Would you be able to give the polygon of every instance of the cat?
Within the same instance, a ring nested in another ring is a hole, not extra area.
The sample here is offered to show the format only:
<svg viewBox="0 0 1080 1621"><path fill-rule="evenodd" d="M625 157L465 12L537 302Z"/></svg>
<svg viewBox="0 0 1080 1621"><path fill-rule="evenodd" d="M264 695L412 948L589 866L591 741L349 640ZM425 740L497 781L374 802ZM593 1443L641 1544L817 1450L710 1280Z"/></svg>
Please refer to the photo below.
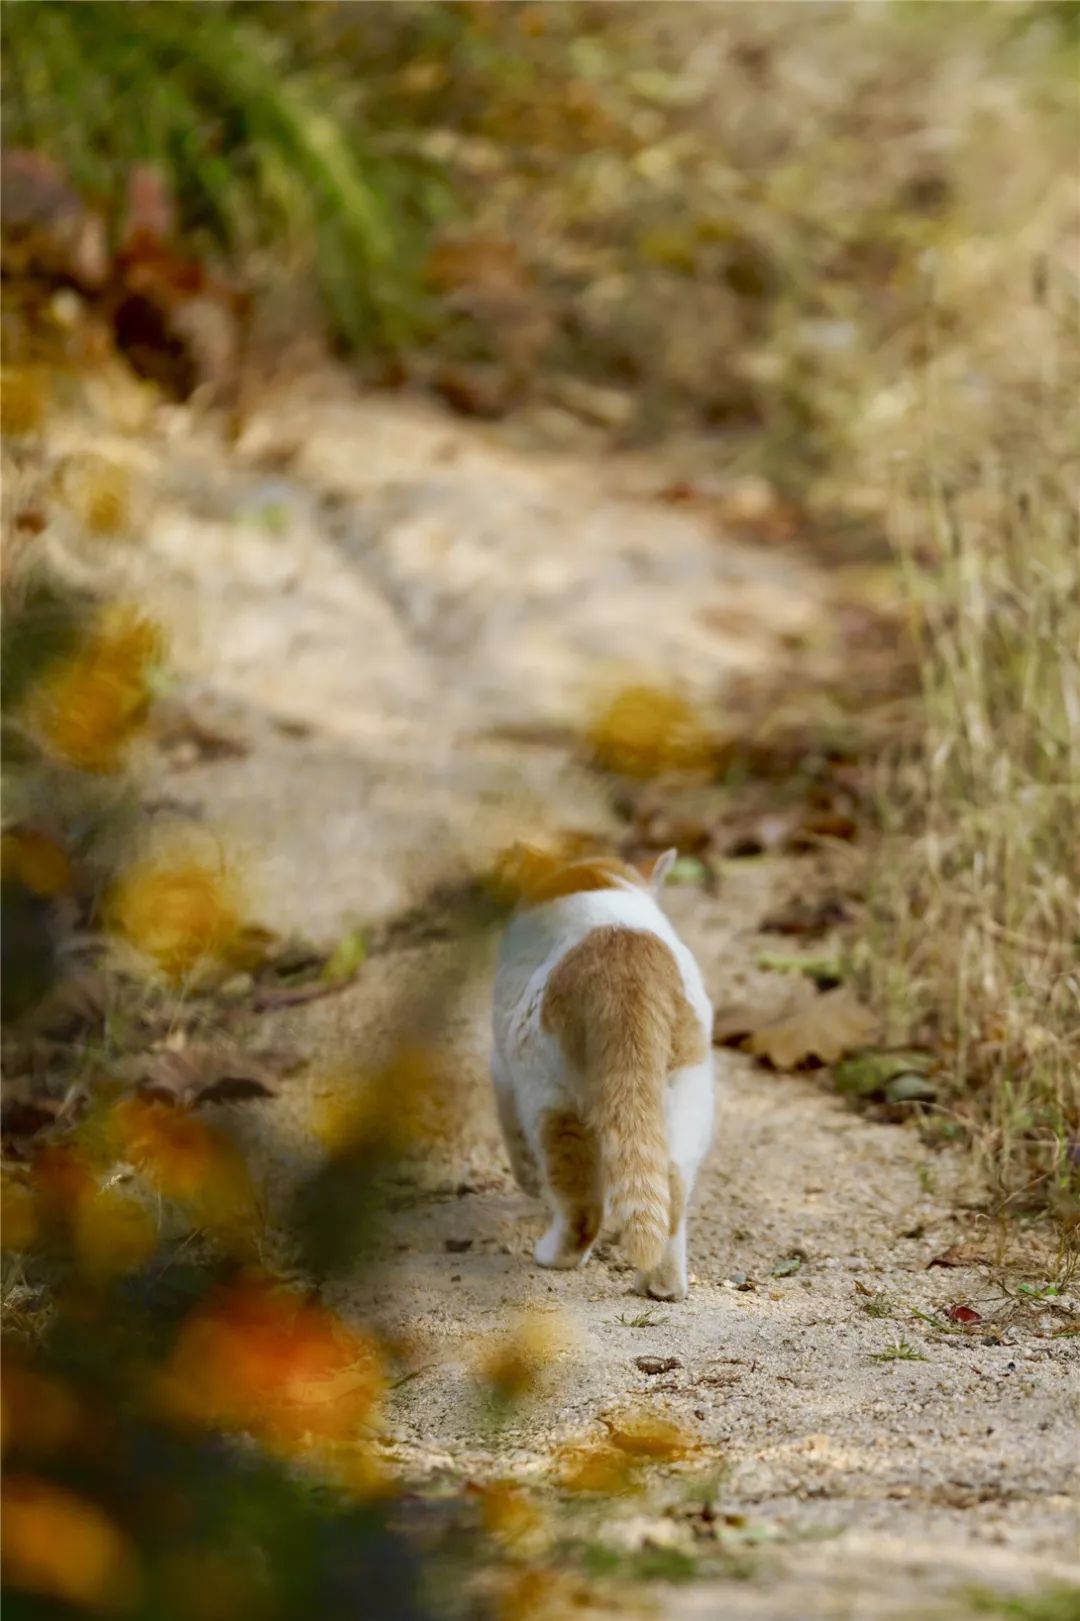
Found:
<svg viewBox="0 0 1080 1621"><path fill-rule="evenodd" d="M688 1290L686 1243L687 1211L698 1169L710 1143L713 1119L712 1011L699 968L657 903L677 854L672 849L657 860L648 879L618 859L600 857L547 866L526 888L503 937L495 980L492 1072L499 1119L516 1179L526 1193L545 1197L551 1222L533 1251L541 1267L572 1268L586 1263L605 1221L621 1228L622 1251L637 1270L635 1291L666 1302L685 1298Z"/></svg>

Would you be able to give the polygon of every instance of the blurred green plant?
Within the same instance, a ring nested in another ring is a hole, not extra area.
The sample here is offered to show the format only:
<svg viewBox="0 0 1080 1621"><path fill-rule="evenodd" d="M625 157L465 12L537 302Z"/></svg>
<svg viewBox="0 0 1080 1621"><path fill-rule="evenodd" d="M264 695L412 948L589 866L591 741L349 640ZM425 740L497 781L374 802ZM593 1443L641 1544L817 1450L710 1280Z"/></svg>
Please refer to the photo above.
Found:
<svg viewBox="0 0 1080 1621"><path fill-rule="evenodd" d="M414 153L385 153L362 121L354 92L323 58L305 57L298 42L272 23L268 8L220 3L67 4L57 0L29 0L3 13L4 144L34 148L61 162L80 191L119 204L133 164L152 161L173 187L185 229L203 233L233 254L283 242L302 256L313 241L316 272L331 320L342 337L357 348L394 347L414 335L422 319L419 269L427 228L446 209L449 194L434 166Z"/></svg>

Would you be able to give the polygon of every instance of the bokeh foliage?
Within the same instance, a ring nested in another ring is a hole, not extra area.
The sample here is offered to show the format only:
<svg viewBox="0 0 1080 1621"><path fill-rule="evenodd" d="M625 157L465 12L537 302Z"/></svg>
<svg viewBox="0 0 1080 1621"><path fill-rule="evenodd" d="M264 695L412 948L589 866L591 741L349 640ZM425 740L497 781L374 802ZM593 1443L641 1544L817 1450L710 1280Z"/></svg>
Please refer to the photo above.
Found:
<svg viewBox="0 0 1080 1621"><path fill-rule="evenodd" d="M354 93L325 53L302 51L275 22L276 7L210 3L175 6L166 0L70 5L60 0L29 0L4 12L4 143L30 147L60 161L80 191L117 208L133 164L152 162L169 178L186 229L240 256L272 244L312 258L332 324L355 347L400 343L414 331L419 311L416 258L426 227L447 205L434 168L416 156L382 153L365 124Z"/></svg>

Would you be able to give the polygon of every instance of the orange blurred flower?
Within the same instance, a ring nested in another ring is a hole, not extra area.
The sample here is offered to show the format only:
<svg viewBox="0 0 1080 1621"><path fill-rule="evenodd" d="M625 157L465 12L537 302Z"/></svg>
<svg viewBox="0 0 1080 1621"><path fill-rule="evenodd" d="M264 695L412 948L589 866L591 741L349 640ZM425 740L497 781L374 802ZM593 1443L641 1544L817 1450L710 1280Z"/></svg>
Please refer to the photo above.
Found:
<svg viewBox="0 0 1080 1621"><path fill-rule="evenodd" d="M161 636L156 628L130 608L107 609L71 655L50 665L35 686L23 712L28 728L45 749L75 767L98 774L116 771L122 764L125 749L146 718L151 702L151 671L161 655Z"/></svg>
<svg viewBox="0 0 1080 1621"><path fill-rule="evenodd" d="M222 1236L243 1236L249 1232L258 1215L258 1200L245 1160L235 1143L176 1106L138 1097L123 1100L115 1109L111 1121L121 1150L132 1163L143 1169L164 1196L179 1203L194 1222Z"/></svg>
<svg viewBox="0 0 1080 1621"><path fill-rule="evenodd" d="M378 1349L369 1338L342 1325L331 1313L261 1279L248 1279L222 1292L188 1318L164 1376L162 1398L173 1417L187 1422L250 1431L269 1444L290 1449L308 1437L339 1438L373 1421L386 1386Z"/></svg>
<svg viewBox="0 0 1080 1621"><path fill-rule="evenodd" d="M668 772L697 772L709 769L715 758L715 742L692 706L677 693L644 685L629 687L620 692L597 718L590 732L590 743L597 762L606 769L633 777L648 778Z"/></svg>
<svg viewBox="0 0 1080 1621"><path fill-rule="evenodd" d="M15 1448L24 1453L47 1454L56 1452L83 1438L87 1432L86 1416L76 1396L57 1380L19 1365L7 1353L0 1378L0 1399L3 1417L3 1449L5 1453Z"/></svg>
<svg viewBox="0 0 1080 1621"><path fill-rule="evenodd" d="M220 865L215 867L199 857L163 852L137 863L116 881L102 903L105 926L151 960L172 980L182 979L204 960L227 957L232 946L244 933L232 884Z"/></svg>
<svg viewBox="0 0 1080 1621"><path fill-rule="evenodd" d="M38 896L52 897L68 893L72 885L71 865L66 852L58 841L31 827L16 827L3 834L0 843L3 877L17 881Z"/></svg>
<svg viewBox="0 0 1080 1621"><path fill-rule="evenodd" d="M138 1599L139 1577L134 1551L125 1537L99 1508L74 1494L32 1476L9 1477L3 1484L0 1542L2 1549L3 1578L6 1585L67 1603L110 1611L131 1608Z"/></svg>

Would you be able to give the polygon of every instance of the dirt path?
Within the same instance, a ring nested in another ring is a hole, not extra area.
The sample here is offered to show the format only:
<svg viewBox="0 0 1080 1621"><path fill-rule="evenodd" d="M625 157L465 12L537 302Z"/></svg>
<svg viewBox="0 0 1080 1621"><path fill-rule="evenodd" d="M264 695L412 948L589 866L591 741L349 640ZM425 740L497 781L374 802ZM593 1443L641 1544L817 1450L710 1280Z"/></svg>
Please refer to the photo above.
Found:
<svg viewBox="0 0 1080 1621"><path fill-rule="evenodd" d="M924 1150L913 1132L864 1122L814 1080L770 1076L733 1053L718 1059L718 1132L692 1225L692 1298L630 1327L642 1309L611 1256L580 1274L542 1274L527 1260L539 1214L512 1186L494 1130L486 1089L486 986L480 973L439 1035L462 1087L460 1110L428 1157L428 1196L399 1213L385 1250L398 1263L375 1309L408 1342L416 1374L393 1398L388 1451L413 1472L539 1478L559 1446L603 1435L603 1419L635 1402L672 1415L701 1448L692 1468L665 1472L601 1524L574 1510L591 1539L619 1547L712 1548L712 1528L686 1512L688 1476L711 1470L742 1579L658 1589L661 1614L682 1617L914 1617L972 1614L963 1592L975 1585L1009 1591L1080 1580L1080 1341L1059 1334L1072 1299L1020 1308L1002 1296L992 1234L956 1214L961 1164ZM259 912L274 926L333 939L346 924L388 919L436 879L484 864L507 839L542 827L610 829L610 810L561 737L597 695L630 676L667 675L716 702L737 674L768 670L796 638L813 635L826 583L801 557L721 540L701 519L645 498L660 470L514 453L492 435L418 407L356 397L332 375L270 401L236 451L178 421L167 439L114 444L157 492L146 542L114 565L170 623L188 702L245 743L247 754L210 762L173 755L162 792L204 813L248 858ZM698 953L718 1003L776 982L750 969L763 916L800 887L802 868L792 858L730 865L716 896L675 888L669 909ZM395 1038L410 985L423 988L444 948L414 944L372 958L351 991L301 1013L266 1017L267 1038L299 1041L326 1064L374 1057ZM476 1411L476 1362L518 1312L546 1319L561 1338L554 1383L495 1436ZM262 1110L250 1104L238 1129L263 1134L279 1185L309 1157L316 1077ZM978 1334L943 1334L918 1317L964 1301L985 1318ZM986 1258L950 1270L927 1264L961 1240ZM640 1356L660 1358L662 1373L641 1371Z"/></svg>

